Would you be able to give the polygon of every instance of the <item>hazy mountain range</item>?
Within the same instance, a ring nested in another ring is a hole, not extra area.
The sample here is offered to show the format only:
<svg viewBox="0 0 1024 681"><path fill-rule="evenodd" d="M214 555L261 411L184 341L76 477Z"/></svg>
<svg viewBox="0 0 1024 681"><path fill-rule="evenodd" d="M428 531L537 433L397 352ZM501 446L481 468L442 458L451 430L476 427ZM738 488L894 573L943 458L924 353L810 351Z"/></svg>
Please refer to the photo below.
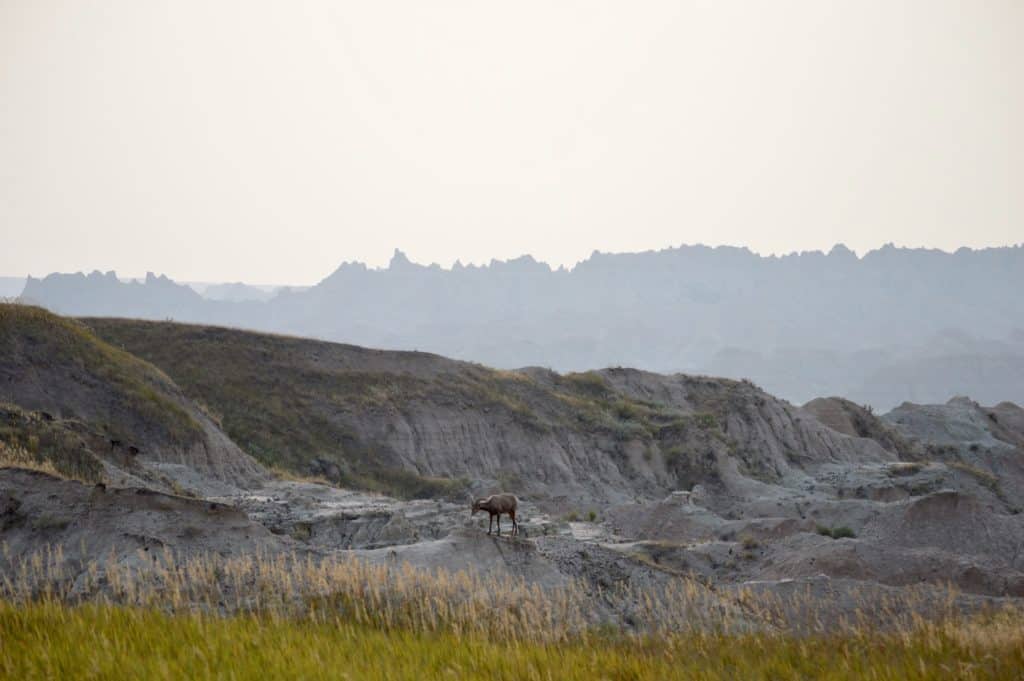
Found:
<svg viewBox="0 0 1024 681"><path fill-rule="evenodd" d="M687 370L752 380L795 403L832 393L887 409L903 401L938 402L965 393L983 402L1024 401L1024 255L1023 246L949 252L886 246L859 257L840 244L830 251L763 257L743 248L690 246L632 254L595 254L571 269L554 269L527 256L482 266L418 266L397 249L387 269L372 269L360 263L345 263L312 288L298 289L224 285L203 291L150 273L144 281L120 281L114 273L56 274L26 281L23 297L60 313L83 316L117 316L210 323L299 335L390 349L418 349L506 368L537 365L565 371L623 365L663 372Z"/></svg>

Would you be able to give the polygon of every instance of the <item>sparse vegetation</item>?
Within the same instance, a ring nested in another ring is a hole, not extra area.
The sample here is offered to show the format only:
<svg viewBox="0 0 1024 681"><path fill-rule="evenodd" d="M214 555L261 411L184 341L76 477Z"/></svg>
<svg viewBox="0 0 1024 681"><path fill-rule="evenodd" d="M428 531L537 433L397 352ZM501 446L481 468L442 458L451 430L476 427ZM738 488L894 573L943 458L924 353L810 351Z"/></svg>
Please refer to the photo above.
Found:
<svg viewBox="0 0 1024 681"><path fill-rule="evenodd" d="M592 396L603 396L609 389L605 379L598 373L594 371L567 374L561 379L566 383L572 386L574 392L578 392L588 394Z"/></svg>
<svg viewBox="0 0 1024 681"><path fill-rule="evenodd" d="M183 497L195 498L195 494L183 486L176 480L165 476L163 480L164 484L168 487L173 494Z"/></svg>
<svg viewBox="0 0 1024 681"><path fill-rule="evenodd" d="M955 457L958 453L957 445L949 444L926 443L924 446L925 453L929 458L939 460L944 460L950 457Z"/></svg>
<svg viewBox="0 0 1024 681"><path fill-rule="evenodd" d="M0 403L0 467L16 467L34 469L67 479L75 479L85 482L96 482L102 479L103 466L89 448L84 437L73 430L69 424L51 421L39 414L24 410L12 404Z"/></svg>
<svg viewBox="0 0 1024 681"><path fill-rule="evenodd" d="M712 429L717 428L718 422L714 414L708 413L700 413L695 416L695 420L698 426L703 429Z"/></svg>
<svg viewBox="0 0 1024 681"><path fill-rule="evenodd" d="M972 477L979 483L992 491L998 495L1001 495L1001 491L998 477L995 475L976 466L971 465L961 461L954 461L947 464L950 468L967 474Z"/></svg>
<svg viewBox="0 0 1024 681"><path fill-rule="evenodd" d="M39 460L24 449L0 441L0 468L20 468L42 472L57 477L64 477L51 461L45 459Z"/></svg>
<svg viewBox="0 0 1024 681"><path fill-rule="evenodd" d="M683 445L674 445L664 450L663 454L667 465L674 466L685 457L685 451Z"/></svg>
<svg viewBox="0 0 1024 681"><path fill-rule="evenodd" d="M288 469L283 468L279 466L272 466L269 470L272 475L277 479L295 482L313 483L327 485L333 485L333 483L322 476L308 476L298 474Z"/></svg>
<svg viewBox="0 0 1024 681"><path fill-rule="evenodd" d="M42 531L51 530L64 530L70 523L70 519L64 516L52 515L49 514L36 517L31 522L34 529Z"/></svg>
<svg viewBox="0 0 1024 681"><path fill-rule="evenodd" d="M369 478L364 481L362 488L397 496L401 498L442 498L452 500L462 500L468 493L469 481L465 478L446 478L421 476L405 470L396 468L377 470L373 479Z"/></svg>

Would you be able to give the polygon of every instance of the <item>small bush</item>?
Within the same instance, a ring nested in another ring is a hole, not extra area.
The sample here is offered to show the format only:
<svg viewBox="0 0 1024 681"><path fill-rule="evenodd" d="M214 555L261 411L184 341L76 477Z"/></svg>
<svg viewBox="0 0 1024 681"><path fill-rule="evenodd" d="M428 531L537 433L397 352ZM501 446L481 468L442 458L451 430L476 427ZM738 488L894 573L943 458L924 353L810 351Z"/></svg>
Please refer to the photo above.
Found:
<svg viewBox="0 0 1024 681"><path fill-rule="evenodd" d="M851 538L855 538L856 536L855 532L848 526L842 526L831 528L820 525L816 529L818 534L829 537L833 539Z"/></svg>
<svg viewBox="0 0 1024 681"><path fill-rule="evenodd" d="M587 514L587 518L589 522L596 522L597 518L597 514L595 510L590 510Z"/></svg>
<svg viewBox="0 0 1024 681"><path fill-rule="evenodd" d="M613 437L620 442L626 442L639 439L645 439L649 434L647 430L641 424L631 421L621 421L611 427Z"/></svg>
<svg viewBox="0 0 1024 681"><path fill-rule="evenodd" d="M67 528L71 521L66 517L45 514L35 519L32 523L32 527L37 530L43 531L50 530L58 531Z"/></svg>
<svg viewBox="0 0 1024 681"><path fill-rule="evenodd" d="M614 405L614 411L617 417L623 420L632 420L640 418L641 414L641 410L637 405L625 400L619 400Z"/></svg>

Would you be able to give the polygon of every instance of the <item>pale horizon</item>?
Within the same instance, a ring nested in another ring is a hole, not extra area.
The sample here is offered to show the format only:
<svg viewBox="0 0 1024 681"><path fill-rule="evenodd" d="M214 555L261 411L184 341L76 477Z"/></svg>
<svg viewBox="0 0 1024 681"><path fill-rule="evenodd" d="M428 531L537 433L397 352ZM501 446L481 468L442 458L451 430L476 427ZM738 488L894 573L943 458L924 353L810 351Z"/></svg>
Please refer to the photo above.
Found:
<svg viewBox="0 0 1024 681"><path fill-rule="evenodd" d="M110 2L95 6L68 0L0 1L0 219L3 230L0 273L11 276L101 270L132 277L151 271L182 281L310 285L347 260L385 267L396 247L420 264L481 264L528 255L553 266L571 267L594 252L641 252L691 243L745 247L764 256L828 249L840 242L860 254L886 244L947 250L1014 245L1024 232L1024 42L1024 4L1011 2L814 3L649 3L639 8L609 2L505 5L459 2L436 6L394 1L366 5L320 0L292 3Z"/></svg>

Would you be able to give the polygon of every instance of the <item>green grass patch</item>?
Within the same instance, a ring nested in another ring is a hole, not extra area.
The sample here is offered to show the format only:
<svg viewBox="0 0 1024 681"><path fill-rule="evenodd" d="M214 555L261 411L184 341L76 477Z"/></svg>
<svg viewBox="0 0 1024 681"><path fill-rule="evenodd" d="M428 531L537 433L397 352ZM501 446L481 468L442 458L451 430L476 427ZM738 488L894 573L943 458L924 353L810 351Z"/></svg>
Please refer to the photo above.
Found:
<svg viewBox="0 0 1024 681"><path fill-rule="evenodd" d="M607 630L558 644L515 642L494 637L369 628L340 618L298 620L242 615L224 618L201 614L170 615L156 610L98 605L73 607L51 603L16 606L0 601L0 677L14 679L90 678L95 679L398 679L553 679L591 681L598 679L817 679L827 681L863 679L922 681L954 678L1019 679L1024 665L1024 630L1020 621L1004 617L961 624L921 624L907 631L884 633L879 631L800 637L767 633L751 634L696 633L650 638L624 637Z"/></svg>

